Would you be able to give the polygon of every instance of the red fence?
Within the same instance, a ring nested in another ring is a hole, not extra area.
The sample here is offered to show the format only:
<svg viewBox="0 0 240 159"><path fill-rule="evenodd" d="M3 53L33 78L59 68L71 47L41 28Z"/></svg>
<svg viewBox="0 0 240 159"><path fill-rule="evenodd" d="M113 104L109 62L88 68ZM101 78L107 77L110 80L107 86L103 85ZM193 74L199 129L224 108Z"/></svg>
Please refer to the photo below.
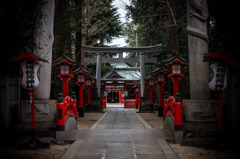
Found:
<svg viewBox="0 0 240 159"><path fill-rule="evenodd" d="M65 125L69 117L73 117L77 118L77 99L73 99L72 97L68 96L63 99L62 94L61 92L58 97L57 110L57 131L64 131L65 129Z"/></svg>
<svg viewBox="0 0 240 159"><path fill-rule="evenodd" d="M179 93L177 93L177 95L176 100L173 96L169 96L167 99L164 99L164 119L167 119L165 118L170 117L172 120L174 124L174 129L177 130L182 130L182 103L181 98Z"/></svg>

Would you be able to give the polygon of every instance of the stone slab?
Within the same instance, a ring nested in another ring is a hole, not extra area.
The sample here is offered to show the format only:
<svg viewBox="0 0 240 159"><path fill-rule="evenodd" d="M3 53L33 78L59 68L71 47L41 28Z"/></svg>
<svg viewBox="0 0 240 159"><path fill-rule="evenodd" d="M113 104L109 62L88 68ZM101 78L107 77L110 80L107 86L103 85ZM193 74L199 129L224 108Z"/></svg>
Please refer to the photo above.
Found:
<svg viewBox="0 0 240 159"><path fill-rule="evenodd" d="M215 100L183 100L183 120L187 122L213 122L217 121L217 101Z"/></svg>

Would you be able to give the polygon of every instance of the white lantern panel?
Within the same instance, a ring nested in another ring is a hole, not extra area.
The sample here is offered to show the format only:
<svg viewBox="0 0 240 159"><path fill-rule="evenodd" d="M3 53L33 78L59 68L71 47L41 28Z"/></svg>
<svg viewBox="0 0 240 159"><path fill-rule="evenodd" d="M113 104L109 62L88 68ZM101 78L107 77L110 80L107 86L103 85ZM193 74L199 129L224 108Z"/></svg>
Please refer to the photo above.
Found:
<svg viewBox="0 0 240 159"><path fill-rule="evenodd" d="M209 80L208 84L210 89L214 91L221 91L226 89L227 85L227 76L228 72L227 68L223 65L217 62L210 64L209 73L209 77L208 81Z"/></svg>
<svg viewBox="0 0 240 159"><path fill-rule="evenodd" d="M28 60L23 62L22 62L20 66L20 71L21 75L20 76L21 80L21 84L24 89L32 90L33 89L39 86L40 76L40 65L36 62L35 62L32 60Z"/></svg>
<svg viewBox="0 0 240 159"><path fill-rule="evenodd" d="M108 96L108 92L106 90L104 93L104 97L107 97Z"/></svg>
<svg viewBox="0 0 240 159"><path fill-rule="evenodd" d="M68 75L69 73L69 65L61 65L61 74L64 75Z"/></svg>
<svg viewBox="0 0 240 159"><path fill-rule="evenodd" d="M87 80L87 84L89 87L92 83L91 80Z"/></svg>
<svg viewBox="0 0 240 159"><path fill-rule="evenodd" d="M124 96L127 97L128 96L128 92L126 91L124 91Z"/></svg>
<svg viewBox="0 0 240 159"><path fill-rule="evenodd" d="M78 74L78 82L84 82L84 75L82 74Z"/></svg>
<svg viewBox="0 0 240 159"><path fill-rule="evenodd" d="M181 65L177 64L173 64L172 67L172 73L175 74L180 74L181 70Z"/></svg>
<svg viewBox="0 0 240 159"><path fill-rule="evenodd" d="M164 74L158 74L158 81L163 82L164 80Z"/></svg>
<svg viewBox="0 0 240 159"><path fill-rule="evenodd" d="M150 80L149 83L149 85L153 86L154 84L154 80Z"/></svg>

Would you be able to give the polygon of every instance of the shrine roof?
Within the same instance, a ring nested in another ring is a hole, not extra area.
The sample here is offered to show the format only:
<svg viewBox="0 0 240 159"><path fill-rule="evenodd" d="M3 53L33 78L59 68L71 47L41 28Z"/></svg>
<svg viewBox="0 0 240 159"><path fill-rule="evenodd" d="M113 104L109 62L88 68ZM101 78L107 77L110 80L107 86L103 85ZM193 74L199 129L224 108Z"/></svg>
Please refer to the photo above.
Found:
<svg viewBox="0 0 240 159"><path fill-rule="evenodd" d="M72 65L76 65L77 63L72 59L71 58L67 53L64 53L63 55L53 62L53 65L59 65L61 63L67 63Z"/></svg>
<svg viewBox="0 0 240 159"><path fill-rule="evenodd" d="M174 52L172 57L168 59L163 62L164 64L165 65L172 64L172 63L177 61L183 64L188 65L188 60L187 60L180 56L181 55L177 52Z"/></svg>
<svg viewBox="0 0 240 159"><path fill-rule="evenodd" d="M156 74L161 73L165 74L169 74L169 71L165 68L163 66L159 66L159 67L151 72L151 74L155 75Z"/></svg>
<svg viewBox="0 0 240 159"><path fill-rule="evenodd" d="M30 50L26 49L26 51L25 51L21 54L15 58L11 60L12 62L15 61L21 61L25 59L31 59L36 61L47 62L48 62L48 61L31 52Z"/></svg>
<svg viewBox="0 0 240 159"><path fill-rule="evenodd" d="M114 80L119 81L136 81L140 80L140 76L141 76L139 71L133 70L113 70L113 71L106 74L102 79L102 81L107 81L109 80L116 81Z"/></svg>
<svg viewBox="0 0 240 159"><path fill-rule="evenodd" d="M225 53L221 51L220 52L204 53L203 61L206 62L208 61L221 60L225 61L226 63L234 68L235 67L235 63L234 65L232 57Z"/></svg>
<svg viewBox="0 0 240 159"><path fill-rule="evenodd" d="M81 67L78 67L75 71L74 69L73 74L77 74L82 73L87 75L91 75L89 74L91 73L84 68L80 66Z"/></svg>

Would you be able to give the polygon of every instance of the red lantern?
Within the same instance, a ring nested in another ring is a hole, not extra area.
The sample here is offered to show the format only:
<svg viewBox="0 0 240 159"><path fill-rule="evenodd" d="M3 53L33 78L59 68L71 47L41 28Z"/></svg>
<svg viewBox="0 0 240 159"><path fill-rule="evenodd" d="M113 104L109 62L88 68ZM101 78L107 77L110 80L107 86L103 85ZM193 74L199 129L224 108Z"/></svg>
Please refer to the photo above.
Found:
<svg viewBox="0 0 240 159"><path fill-rule="evenodd" d="M66 98L64 97L68 96L68 81L72 78L73 78L72 70L72 66L77 64L76 63L76 62L69 57L65 52L62 56L55 61L53 63L54 66L58 65L59 67L59 73L58 77L63 81L63 97Z"/></svg>
<svg viewBox="0 0 240 159"><path fill-rule="evenodd" d="M166 82L165 79L165 75L169 73L168 70L163 67L161 66L163 65L159 65L159 67L155 70L151 72L153 73L151 74L156 75L156 81L158 85L158 96L159 94L158 99L158 116L161 117L163 116L163 97L162 92L163 86Z"/></svg>
<svg viewBox="0 0 240 159"><path fill-rule="evenodd" d="M92 86L92 80L88 79L87 78L86 83L88 87Z"/></svg>
<svg viewBox="0 0 240 159"><path fill-rule="evenodd" d="M86 82L86 76L91 74L88 71L82 67L79 67L78 69L73 72L73 73L77 75L77 80L76 84L77 83L79 87L79 117L84 117L84 113L83 100L83 86Z"/></svg>
<svg viewBox="0 0 240 159"><path fill-rule="evenodd" d="M169 78L170 78L174 81L174 85L173 96L176 97L176 93L180 92L179 91L179 87L178 82L183 76L182 72L183 68L183 64L188 65L188 64L187 60L186 60L179 55L178 51L175 50L175 56L165 61L165 65L169 65L170 69L170 71Z"/></svg>

